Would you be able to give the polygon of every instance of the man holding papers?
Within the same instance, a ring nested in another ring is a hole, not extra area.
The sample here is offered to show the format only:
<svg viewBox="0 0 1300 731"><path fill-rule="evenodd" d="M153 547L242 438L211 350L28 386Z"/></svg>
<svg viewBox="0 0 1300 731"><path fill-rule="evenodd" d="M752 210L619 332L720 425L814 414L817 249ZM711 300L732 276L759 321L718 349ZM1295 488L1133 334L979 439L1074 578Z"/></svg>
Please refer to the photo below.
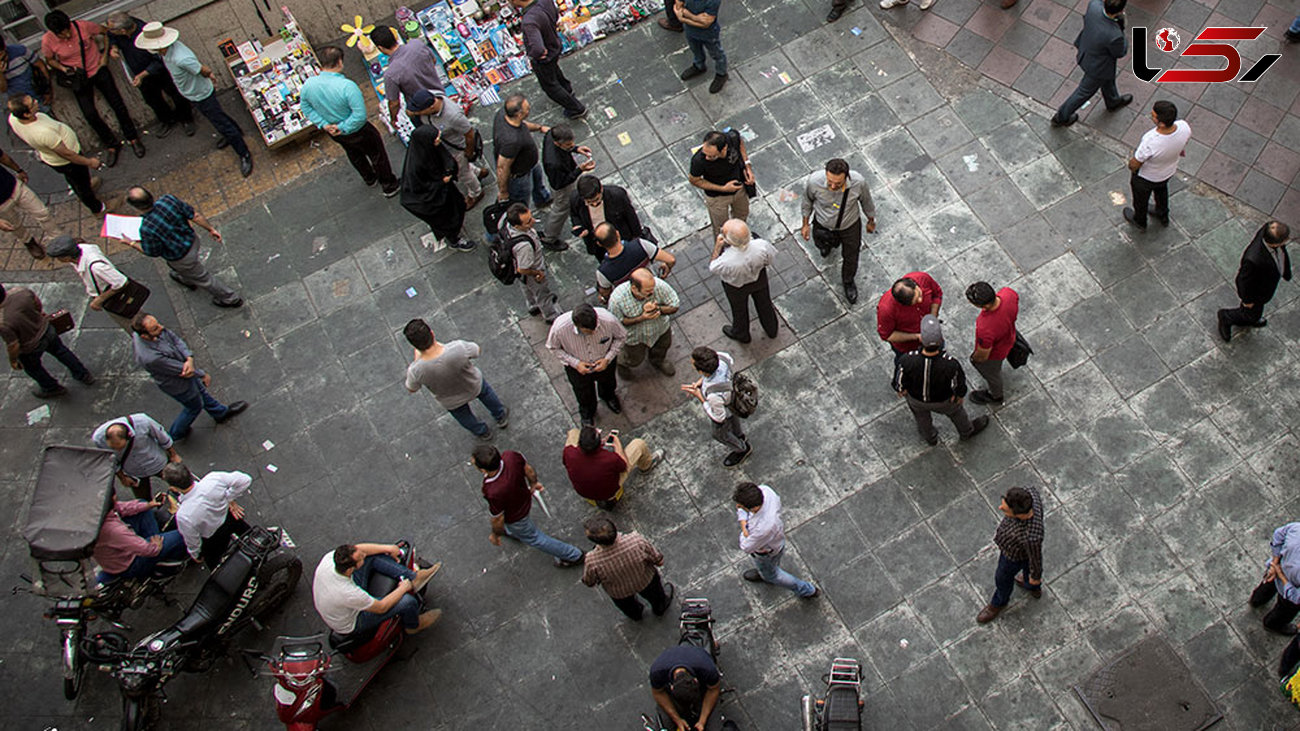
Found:
<svg viewBox="0 0 1300 731"><path fill-rule="evenodd" d="M139 241L126 241L147 256L162 258L170 269L169 274L173 280L191 290L201 287L213 296L213 304L219 307L234 308L243 305L243 300L237 293L208 272L199 255L200 246L190 220L207 230L214 241L221 241L221 234L193 207L170 194L156 200L148 190L140 186L134 186L128 190L126 201L133 207L143 213L139 229Z"/></svg>

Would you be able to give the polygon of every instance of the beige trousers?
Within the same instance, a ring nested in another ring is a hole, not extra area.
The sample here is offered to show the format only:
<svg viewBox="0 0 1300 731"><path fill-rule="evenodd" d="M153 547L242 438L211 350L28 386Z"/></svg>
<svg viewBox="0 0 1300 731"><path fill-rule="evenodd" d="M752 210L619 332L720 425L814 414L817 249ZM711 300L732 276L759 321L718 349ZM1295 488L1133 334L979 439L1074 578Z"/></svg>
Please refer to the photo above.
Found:
<svg viewBox="0 0 1300 731"><path fill-rule="evenodd" d="M706 196L706 204L714 237L720 232L722 226L728 219L735 218L746 222L749 211L749 197L742 188L731 195L717 196Z"/></svg>
<svg viewBox="0 0 1300 731"><path fill-rule="evenodd" d="M52 219L48 209L36 194L20 180L16 179L13 195L6 201L0 204L0 218L14 225L13 235L20 244L33 238L40 244L46 236L46 225ZM31 230L25 225L24 218L28 218L35 222L36 233L32 234Z"/></svg>
<svg viewBox="0 0 1300 731"><path fill-rule="evenodd" d="M652 462L652 453L644 439L636 438L624 445L624 451L629 467L619 477L620 488L612 500L621 500L623 496L623 486L633 467L643 471L649 468ZM565 446L578 446L580 430L575 428L568 430ZM595 505L595 501L587 500L590 504Z"/></svg>

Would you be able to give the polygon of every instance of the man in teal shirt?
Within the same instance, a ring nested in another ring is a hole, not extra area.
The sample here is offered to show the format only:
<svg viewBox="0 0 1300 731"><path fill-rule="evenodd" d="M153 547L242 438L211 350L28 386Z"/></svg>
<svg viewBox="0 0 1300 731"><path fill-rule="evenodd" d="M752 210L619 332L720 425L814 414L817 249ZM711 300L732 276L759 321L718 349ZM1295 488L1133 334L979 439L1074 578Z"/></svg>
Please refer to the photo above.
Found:
<svg viewBox="0 0 1300 731"><path fill-rule="evenodd" d="M305 117L320 129L326 131L345 151L350 162L368 187L380 182L384 197L392 197L400 191L400 183L393 174L383 140L378 130L367 121L367 112L363 95L359 85L342 75L344 52L337 47L327 46L318 50L317 58L322 68L322 73L307 80L302 86L300 92L301 109Z"/></svg>
<svg viewBox="0 0 1300 731"><path fill-rule="evenodd" d="M136 47L159 55L182 96L193 104L211 123L222 138L217 144L217 148L231 147L240 158L240 169L242 177L248 177L254 168L251 154L236 123L222 108L215 95L214 76L211 69L203 65L186 45L178 41L179 32L158 22L145 23L135 42Z"/></svg>

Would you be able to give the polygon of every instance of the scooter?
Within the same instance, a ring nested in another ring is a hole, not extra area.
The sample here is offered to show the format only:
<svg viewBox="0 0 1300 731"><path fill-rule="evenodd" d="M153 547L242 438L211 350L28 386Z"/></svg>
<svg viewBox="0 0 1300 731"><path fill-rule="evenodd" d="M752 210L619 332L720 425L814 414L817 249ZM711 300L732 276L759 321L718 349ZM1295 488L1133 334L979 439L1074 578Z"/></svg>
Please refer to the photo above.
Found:
<svg viewBox="0 0 1300 731"><path fill-rule="evenodd" d="M802 731L862 731L861 718L863 702L860 697L861 665L855 658L834 658L828 675L824 677L827 687L823 698L814 698L810 693L802 696Z"/></svg>
<svg viewBox="0 0 1300 731"><path fill-rule="evenodd" d="M332 631L304 637L279 636L268 655L255 650L242 650L244 655L265 664L268 673L276 679L273 692L278 717L288 731L314 731L324 717L350 708L383 668L389 664L403 643L406 634L398 617L391 617L370 632L341 635ZM339 686L325 676L340 669L333 661L336 654L342 654L364 674L345 685L353 690L340 698ZM398 581L375 571L371 575L367 592L373 596L385 596L396 588ZM412 570L421 568L410 542L402 540L396 544L399 548L398 562ZM427 586L412 592L424 611ZM249 667L256 676L257 670Z"/></svg>

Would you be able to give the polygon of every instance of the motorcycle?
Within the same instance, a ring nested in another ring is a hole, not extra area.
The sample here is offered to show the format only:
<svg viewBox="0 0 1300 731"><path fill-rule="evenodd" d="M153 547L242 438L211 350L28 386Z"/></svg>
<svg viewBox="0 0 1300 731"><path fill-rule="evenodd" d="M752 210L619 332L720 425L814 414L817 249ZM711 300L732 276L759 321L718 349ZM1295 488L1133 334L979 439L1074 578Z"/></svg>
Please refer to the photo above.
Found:
<svg viewBox="0 0 1300 731"><path fill-rule="evenodd" d="M97 664L118 682L123 704L122 731L140 731L152 725L160 714L160 702L165 699L163 687L180 672L204 672L227 651L229 640L251 624L261 628L261 621L277 610L294 591L303 571L300 559L291 552L292 542L281 529L254 527L234 541L218 567L212 572L183 617L169 627L145 637L132 645L120 632L100 633L91 638L92 655L100 659Z"/></svg>
<svg viewBox="0 0 1300 731"><path fill-rule="evenodd" d="M810 693L802 696L802 731L861 731L861 717L863 702L860 697L861 665L855 658L834 658L830 671L824 678L828 686L822 698L814 698Z"/></svg>
<svg viewBox="0 0 1300 731"><path fill-rule="evenodd" d="M304 637L279 636L268 655L255 650L242 650L245 656L265 664L269 674L275 678L273 693L278 717L288 731L314 731L325 717L350 708L383 668L390 663L407 636L398 617L391 617L369 632L341 635L332 631ZM366 591L373 596L382 597L393 591L399 582L391 577L373 572ZM343 668L334 663L335 656L340 654L358 668L349 683L337 684L326 676ZM397 561L413 571L421 568L409 541L400 541ZM425 607L426 586L412 593L419 602L421 612ZM352 689L350 693L341 694L340 685ZM258 670L250 666L255 676Z"/></svg>
<svg viewBox="0 0 1300 731"><path fill-rule="evenodd" d="M715 621L712 616L711 606L706 598L686 598L682 600L679 616L679 645L685 644L694 646L706 651L716 665L721 648L714 635L713 626ZM657 711L653 714L642 714L641 719L644 731L673 731L676 727L664 713ZM724 687L721 691L724 695L734 689ZM722 671L719 666L718 671L721 677ZM735 728L733 721L729 727ZM722 703L720 698L718 706ZM728 723L724 718L724 724Z"/></svg>

